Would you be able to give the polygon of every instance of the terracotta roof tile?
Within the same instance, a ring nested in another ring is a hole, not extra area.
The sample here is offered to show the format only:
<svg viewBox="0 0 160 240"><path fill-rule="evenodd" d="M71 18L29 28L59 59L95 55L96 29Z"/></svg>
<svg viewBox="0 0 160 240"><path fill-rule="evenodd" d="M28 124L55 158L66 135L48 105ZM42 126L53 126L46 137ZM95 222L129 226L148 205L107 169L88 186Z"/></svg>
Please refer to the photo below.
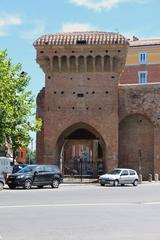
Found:
<svg viewBox="0 0 160 240"><path fill-rule="evenodd" d="M125 37L118 33L106 32L72 32L68 33L60 33L49 35L44 35L39 38L35 41L33 45L36 47L37 46L44 46L50 45L48 46L55 45L75 45L80 44L93 45L97 45L114 44L127 45L128 43L127 39Z"/></svg>

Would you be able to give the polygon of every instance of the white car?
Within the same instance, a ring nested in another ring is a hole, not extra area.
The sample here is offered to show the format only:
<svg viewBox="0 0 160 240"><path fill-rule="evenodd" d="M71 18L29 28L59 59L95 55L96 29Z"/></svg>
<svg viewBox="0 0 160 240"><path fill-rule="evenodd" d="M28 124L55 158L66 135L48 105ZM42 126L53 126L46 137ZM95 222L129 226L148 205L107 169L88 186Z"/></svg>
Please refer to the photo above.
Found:
<svg viewBox="0 0 160 240"><path fill-rule="evenodd" d="M11 174L13 169L13 159L8 157L3 156L5 157L0 157L0 175L2 173Z"/></svg>
<svg viewBox="0 0 160 240"><path fill-rule="evenodd" d="M99 177L99 181L101 186L105 186L105 184L109 184L112 183L114 187L115 186L128 184L133 184L133 186L137 186L139 180L137 172L135 170L123 168L115 168L110 172L106 174L102 175Z"/></svg>

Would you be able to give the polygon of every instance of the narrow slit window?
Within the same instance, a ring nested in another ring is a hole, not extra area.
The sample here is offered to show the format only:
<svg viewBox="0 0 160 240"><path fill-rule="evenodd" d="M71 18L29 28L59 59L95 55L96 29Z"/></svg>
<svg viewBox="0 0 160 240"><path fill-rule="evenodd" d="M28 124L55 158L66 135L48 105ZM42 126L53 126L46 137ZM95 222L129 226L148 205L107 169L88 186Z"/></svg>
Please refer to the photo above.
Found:
<svg viewBox="0 0 160 240"><path fill-rule="evenodd" d="M79 93L78 92L77 97L84 97L84 94L83 93Z"/></svg>

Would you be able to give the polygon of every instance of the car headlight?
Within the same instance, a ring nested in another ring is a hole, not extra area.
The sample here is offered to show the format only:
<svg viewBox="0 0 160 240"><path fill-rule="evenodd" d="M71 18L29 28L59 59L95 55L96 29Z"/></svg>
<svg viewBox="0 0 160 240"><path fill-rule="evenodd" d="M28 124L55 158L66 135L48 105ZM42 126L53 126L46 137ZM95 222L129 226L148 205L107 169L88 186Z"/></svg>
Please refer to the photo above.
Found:
<svg viewBox="0 0 160 240"><path fill-rule="evenodd" d="M19 175L21 176L17 176L17 179L20 179L24 177L24 175Z"/></svg>

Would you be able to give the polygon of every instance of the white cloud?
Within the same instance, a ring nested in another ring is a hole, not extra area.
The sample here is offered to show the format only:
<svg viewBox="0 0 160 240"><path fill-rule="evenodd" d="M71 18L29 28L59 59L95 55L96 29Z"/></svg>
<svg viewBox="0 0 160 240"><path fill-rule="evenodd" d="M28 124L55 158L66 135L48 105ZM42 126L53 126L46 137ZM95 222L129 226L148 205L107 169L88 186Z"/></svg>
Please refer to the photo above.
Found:
<svg viewBox="0 0 160 240"><path fill-rule="evenodd" d="M16 15L4 13L1 13L0 22L0 37L2 37L10 35L14 32L12 32L12 27L19 26L21 26L23 23L23 28L16 29L16 36L27 40L34 40L45 32L45 23L41 20L38 19L34 20L29 20L22 21L22 19Z"/></svg>
<svg viewBox="0 0 160 240"><path fill-rule="evenodd" d="M14 15L4 14L6 15L2 15L4 16L0 18L0 36L4 36L8 35L9 28L12 26L17 26L22 25L22 20L21 18Z"/></svg>
<svg viewBox="0 0 160 240"><path fill-rule="evenodd" d="M62 30L64 32L77 32L86 31L90 31L94 30L93 26L89 25L91 24L83 23L65 23L64 25L63 23Z"/></svg>
<svg viewBox="0 0 160 240"><path fill-rule="evenodd" d="M146 0L70 0L70 2L76 4L78 6L86 7L86 8L95 10L96 11L100 11L104 9L109 9L119 4L119 3L128 2L143 2Z"/></svg>
<svg viewBox="0 0 160 240"><path fill-rule="evenodd" d="M21 25L22 23L22 21L19 17L15 16L8 15L2 18L0 18L0 27L10 26L15 25Z"/></svg>

